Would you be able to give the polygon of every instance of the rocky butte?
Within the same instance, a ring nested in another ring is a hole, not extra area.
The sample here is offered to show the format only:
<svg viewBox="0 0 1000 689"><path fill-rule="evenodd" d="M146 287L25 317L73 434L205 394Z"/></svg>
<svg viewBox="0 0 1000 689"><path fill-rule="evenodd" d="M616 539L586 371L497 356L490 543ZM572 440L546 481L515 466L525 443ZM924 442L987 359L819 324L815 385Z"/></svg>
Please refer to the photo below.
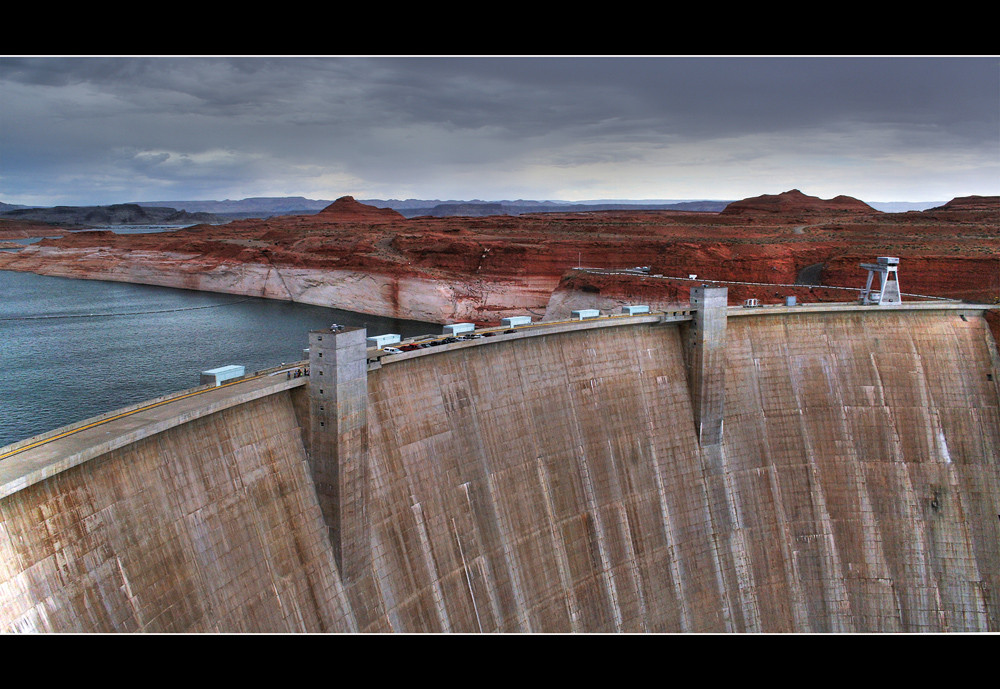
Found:
<svg viewBox="0 0 1000 689"><path fill-rule="evenodd" d="M808 196L796 189L776 195L764 195L730 203L721 213L729 215L736 214L767 213L806 214L817 213L823 215L834 213L845 213L864 214L876 212L873 208L854 198L842 195L826 200Z"/></svg>
<svg viewBox="0 0 1000 689"><path fill-rule="evenodd" d="M441 322L459 319L485 324L528 312L546 318L526 326L479 327L481 337L395 353L368 346L364 329L322 329L309 333L309 360L281 369L156 400L0 448L0 631L35 632L1000 632L1000 353L986 321L998 292L997 197L960 199L923 213L879 214L843 197L826 201L794 192L745 202L719 213L598 212L474 218L401 218L342 197L321 214L197 227L151 236L78 231L1 256L0 268L237 292ZM909 297L891 306L857 304L863 262L898 255L902 292L967 301ZM600 318L566 319L581 303L603 309ZM651 313L616 314L624 301L655 305ZM744 298L761 299L762 308L741 307Z"/></svg>

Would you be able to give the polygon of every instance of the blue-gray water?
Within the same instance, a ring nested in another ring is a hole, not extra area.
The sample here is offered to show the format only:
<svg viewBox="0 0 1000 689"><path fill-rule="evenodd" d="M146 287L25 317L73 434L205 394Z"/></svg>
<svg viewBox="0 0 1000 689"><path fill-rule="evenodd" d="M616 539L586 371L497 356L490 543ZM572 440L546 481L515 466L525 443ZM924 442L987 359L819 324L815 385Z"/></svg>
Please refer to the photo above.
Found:
<svg viewBox="0 0 1000 689"><path fill-rule="evenodd" d="M336 323L367 328L370 335L392 332L407 336L440 331L440 326L375 317L323 307L247 297L133 284L61 278L0 270L0 446L140 401L200 385L200 371L230 364L244 365L248 373L304 358L302 350L308 346L308 331Z"/></svg>
<svg viewBox="0 0 1000 689"><path fill-rule="evenodd" d="M115 225L111 226L92 227L89 231L98 231L109 230L119 234L140 234L166 232L174 231L188 227L191 225ZM1 240L7 242L12 242L26 245L35 243L46 237L40 236L8 239ZM3 251L14 251L18 249L0 249ZM57 237L61 235L51 235Z"/></svg>

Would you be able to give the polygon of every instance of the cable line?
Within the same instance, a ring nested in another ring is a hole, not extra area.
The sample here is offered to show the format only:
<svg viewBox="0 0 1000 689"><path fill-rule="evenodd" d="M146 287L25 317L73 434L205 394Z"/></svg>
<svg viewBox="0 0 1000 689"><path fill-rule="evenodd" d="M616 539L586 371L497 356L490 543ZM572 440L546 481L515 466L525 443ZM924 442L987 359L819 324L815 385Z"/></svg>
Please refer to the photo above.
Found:
<svg viewBox="0 0 1000 689"><path fill-rule="evenodd" d="M213 308L232 305L248 301L251 299L242 299L227 303L188 307L181 307L170 309L124 312L80 314L44 315L24 316L0 317L0 321L17 320L30 320L53 319L76 318L107 317L154 314Z"/></svg>

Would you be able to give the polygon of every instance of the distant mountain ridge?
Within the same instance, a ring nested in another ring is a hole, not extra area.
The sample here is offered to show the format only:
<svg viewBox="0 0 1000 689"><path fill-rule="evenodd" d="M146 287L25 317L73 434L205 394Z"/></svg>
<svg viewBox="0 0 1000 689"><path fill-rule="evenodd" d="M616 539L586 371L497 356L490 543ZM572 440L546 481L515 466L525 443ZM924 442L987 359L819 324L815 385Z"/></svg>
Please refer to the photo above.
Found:
<svg viewBox="0 0 1000 689"><path fill-rule="evenodd" d="M318 212L328 206L333 201L319 200L313 200L300 196L288 197L252 197L239 200L226 199L221 201L210 200L170 201L139 201L134 204L144 207L169 207L190 212L205 212L215 214L257 213L266 212L275 215L313 211Z"/></svg>
<svg viewBox="0 0 1000 689"><path fill-rule="evenodd" d="M563 203L528 201L501 201L499 202L446 202L430 207L415 207L394 209L406 217L429 216L438 217L457 216L517 215L533 213L572 212L626 210L630 211L645 210L665 210L707 212L720 212L731 202L727 201L693 201L661 204L622 201L610 203L574 202ZM365 202L375 206L383 202L375 200Z"/></svg>
<svg viewBox="0 0 1000 689"><path fill-rule="evenodd" d="M249 218L264 218L283 215L309 215L319 213L331 204L334 200L312 199L301 196L282 197L252 197L236 200L141 201L103 206L63 206L45 207L0 203L0 217L66 224L176 224L217 223ZM665 210L701 212L719 212L740 201L663 199L630 200L602 199L579 201L549 200L510 200L488 201L480 199L465 200L409 199L360 199L359 203L379 208L395 210L407 218L422 216L432 217L510 215L550 212ZM884 212L920 211L944 205L944 201L912 202L890 202L868 202L871 208Z"/></svg>
<svg viewBox="0 0 1000 689"><path fill-rule="evenodd" d="M686 199L599 199L579 201L551 200L527 200L523 199L490 201L479 199L463 200L409 199L358 199L358 202L379 208L390 208L409 218L423 215L437 217L464 215L480 216L500 214L515 215L540 212L578 212L584 210L673 210L711 212L719 212L736 200ZM335 200L311 199L300 196L285 197L249 197L241 200L161 201L136 203L143 206L166 206L190 212L207 212L223 216L229 219L317 213L331 204ZM926 209L942 205L945 201L909 202L867 202L871 207L882 212L901 212Z"/></svg>
<svg viewBox="0 0 1000 689"><path fill-rule="evenodd" d="M178 225L222 222L224 220L210 213L197 212L193 213L169 207L146 207L135 204L114 204L106 206L68 206L17 208L0 213L1 218L36 221L57 225Z"/></svg>
<svg viewBox="0 0 1000 689"><path fill-rule="evenodd" d="M541 212L574 212L585 210L679 210L719 212L731 202L723 200L605 200L576 202L544 200L515 200L487 201L479 199L468 200L376 199L358 199L359 204L395 210L405 217L430 216L435 217L464 216L511 215ZM293 197L251 197L240 200L158 201L134 203L144 207L170 207L190 212L207 212L230 219L282 215L318 213L330 205L334 200L318 200L297 196Z"/></svg>

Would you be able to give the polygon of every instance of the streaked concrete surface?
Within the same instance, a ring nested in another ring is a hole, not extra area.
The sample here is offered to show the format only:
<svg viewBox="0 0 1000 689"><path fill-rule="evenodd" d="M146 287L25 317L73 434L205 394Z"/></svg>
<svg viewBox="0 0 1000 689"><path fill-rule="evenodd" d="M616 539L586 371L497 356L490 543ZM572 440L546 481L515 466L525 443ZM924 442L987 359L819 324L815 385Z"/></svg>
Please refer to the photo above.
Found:
<svg viewBox="0 0 1000 689"><path fill-rule="evenodd" d="M20 443L4 448L0 464L0 499L34 483L111 451L209 414L287 389L304 385L306 378L286 379L284 375L265 376L213 388L197 390L163 398L157 402L142 404L69 426L63 431L52 434L60 437L39 440L27 449L19 450Z"/></svg>
<svg viewBox="0 0 1000 689"><path fill-rule="evenodd" d="M348 609L309 472L290 390L239 403L170 427L113 450L7 496L0 505L0 630L21 632L353 632L356 627Z"/></svg>
<svg viewBox="0 0 1000 689"><path fill-rule="evenodd" d="M309 402L300 378L247 383L149 410L146 418L123 417L110 439L80 435L40 462L53 470L0 499L0 629L11 631L639 632L1000 632L1000 359L979 308L937 305L911 308L804 306L727 310L722 442L699 444L685 347L691 316L532 330L385 357L367 372L368 459L364 515L370 560L348 580L338 570L309 465Z"/></svg>

